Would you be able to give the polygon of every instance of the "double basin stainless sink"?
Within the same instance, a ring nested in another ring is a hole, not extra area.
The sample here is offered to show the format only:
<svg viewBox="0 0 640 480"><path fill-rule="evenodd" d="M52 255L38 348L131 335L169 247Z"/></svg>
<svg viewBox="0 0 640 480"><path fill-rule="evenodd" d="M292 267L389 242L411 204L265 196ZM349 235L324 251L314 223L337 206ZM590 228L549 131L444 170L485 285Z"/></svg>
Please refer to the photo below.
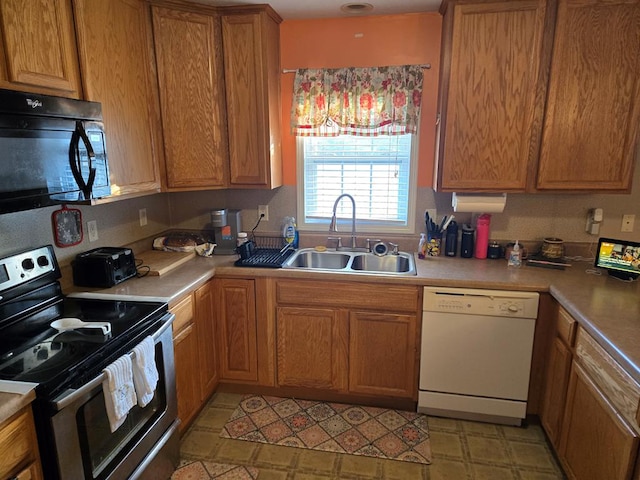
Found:
<svg viewBox="0 0 640 480"><path fill-rule="evenodd" d="M312 248L306 248L298 251L287 260L282 268L338 272L376 274L407 275L416 275L416 270L413 254L402 252L380 256L368 252L326 251L318 251Z"/></svg>

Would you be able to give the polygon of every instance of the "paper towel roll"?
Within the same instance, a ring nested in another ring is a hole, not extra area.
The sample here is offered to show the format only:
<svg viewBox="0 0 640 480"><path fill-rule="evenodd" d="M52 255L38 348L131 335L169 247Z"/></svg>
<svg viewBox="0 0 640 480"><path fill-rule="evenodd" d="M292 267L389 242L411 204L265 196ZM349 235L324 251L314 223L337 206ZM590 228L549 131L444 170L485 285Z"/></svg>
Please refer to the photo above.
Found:
<svg viewBox="0 0 640 480"><path fill-rule="evenodd" d="M487 213L499 213L503 212L506 202L507 193L497 194L458 194L454 192L452 196L452 204L454 212Z"/></svg>

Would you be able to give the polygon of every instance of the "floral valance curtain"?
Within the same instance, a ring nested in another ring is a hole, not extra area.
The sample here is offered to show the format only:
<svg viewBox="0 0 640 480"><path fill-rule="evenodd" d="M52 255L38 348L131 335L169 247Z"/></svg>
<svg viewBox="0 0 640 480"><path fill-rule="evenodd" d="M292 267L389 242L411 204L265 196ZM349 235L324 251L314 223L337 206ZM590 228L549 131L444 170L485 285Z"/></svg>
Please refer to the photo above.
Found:
<svg viewBox="0 0 640 480"><path fill-rule="evenodd" d="M362 68L316 69L300 69L296 71L291 119L292 134L299 136L335 136L343 134L370 136L416 133L418 128L423 85L423 69L418 65Z"/></svg>

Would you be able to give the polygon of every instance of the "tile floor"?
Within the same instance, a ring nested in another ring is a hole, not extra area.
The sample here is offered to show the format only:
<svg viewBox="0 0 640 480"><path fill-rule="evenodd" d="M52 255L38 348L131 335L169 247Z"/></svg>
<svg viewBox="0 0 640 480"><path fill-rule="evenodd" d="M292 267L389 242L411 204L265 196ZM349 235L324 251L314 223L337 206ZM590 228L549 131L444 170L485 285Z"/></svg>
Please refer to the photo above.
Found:
<svg viewBox="0 0 640 480"><path fill-rule="evenodd" d="M437 480L441 479L460 480L471 479L512 480L547 480L564 478L539 425L531 424L524 428L500 426L475 422L429 417L429 425L433 458L431 466L420 464L317 451L220 438L218 434L243 396L229 393L216 393L183 437L181 445L181 456L183 460L207 460L255 467L259 469L259 480L301 480L324 479L365 480L373 479L398 480Z"/></svg>

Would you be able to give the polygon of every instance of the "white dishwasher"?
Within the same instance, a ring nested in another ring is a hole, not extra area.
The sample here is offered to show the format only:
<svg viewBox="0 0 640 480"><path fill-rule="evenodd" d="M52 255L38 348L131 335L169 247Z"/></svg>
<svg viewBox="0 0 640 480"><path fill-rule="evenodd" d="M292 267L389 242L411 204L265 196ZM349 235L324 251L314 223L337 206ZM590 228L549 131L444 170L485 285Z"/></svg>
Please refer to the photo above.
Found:
<svg viewBox="0 0 640 480"><path fill-rule="evenodd" d="M477 420L518 426L526 415L526 410L535 324L538 310L539 294L530 292L425 287L424 292L418 411L437 416Z"/></svg>

